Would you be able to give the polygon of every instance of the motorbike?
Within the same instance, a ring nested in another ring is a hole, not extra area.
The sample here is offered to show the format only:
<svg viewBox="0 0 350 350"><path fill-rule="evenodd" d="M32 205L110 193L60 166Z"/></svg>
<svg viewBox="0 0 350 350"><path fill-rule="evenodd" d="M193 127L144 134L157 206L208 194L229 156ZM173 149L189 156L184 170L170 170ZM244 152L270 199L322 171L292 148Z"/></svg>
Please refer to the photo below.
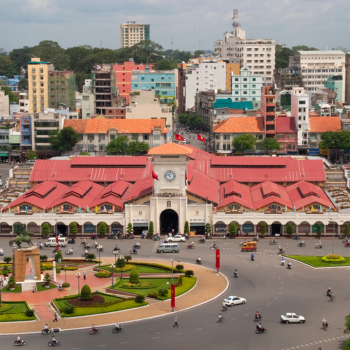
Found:
<svg viewBox="0 0 350 350"><path fill-rule="evenodd" d="M329 299L328 301L333 301L335 298L335 296L333 295L328 295Z"/></svg>
<svg viewBox="0 0 350 350"><path fill-rule="evenodd" d="M277 243L277 241L271 240L270 240L269 244L272 245L276 245Z"/></svg>
<svg viewBox="0 0 350 350"><path fill-rule="evenodd" d="M75 244L75 240L76 239L72 238L68 240L68 244Z"/></svg>
<svg viewBox="0 0 350 350"><path fill-rule="evenodd" d="M54 331L50 328L46 329L43 329L42 332L43 335L46 335L53 332Z"/></svg>
<svg viewBox="0 0 350 350"><path fill-rule="evenodd" d="M284 254L285 253L285 249L281 248L282 249L279 249L277 254Z"/></svg>
<svg viewBox="0 0 350 350"><path fill-rule="evenodd" d="M322 324L322 328L325 330L329 329L328 328L328 324L329 326L328 322L326 322Z"/></svg>
<svg viewBox="0 0 350 350"><path fill-rule="evenodd" d="M281 261L281 266L284 266L285 262L286 261Z"/></svg>
<svg viewBox="0 0 350 350"><path fill-rule="evenodd" d="M97 334L101 333L100 329L96 328L90 328L89 330L89 334L92 335L93 334Z"/></svg>
<svg viewBox="0 0 350 350"><path fill-rule="evenodd" d="M199 238L198 243L205 243L205 239L200 239Z"/></svg>
<svg viewBox="0 0 350 350"><path fill-rule="evenodd" d="M288 264L287 267L287 269L291 269L291 265Z"/></svg>
<svg viewBox="0 0 350 350"><path fill-rule="evenodd" d="M58 341L54 342L50 341L48 342L48 346L61 346L61 343Z"/></svg>
<svg viewBox="0 0 350 350"><path fill-rule="evenodd" d="M251 261L254 261L254 256L251 256Z"/></svg>
<svg viewBox="0 0 350 350"><path fill-rule="evenodd" d="M188 249L194 249L194 246L190 244L189 244L185 247Z"/></svg>
<svg viewBox="0 0 350 350"><path fill-rule="evenodd" d="M210 247L210 249L218 249L218 245L214 244L213 243Z"/></svg>
<svg viewBox="0 0 350 350"><path fill-rule="evenodd" d="M258 316L254 316L254 322L260 321L262 318L263 317L259 314Z"/></svg>
<svg viewBox="0 0 350 350"><path fill-rule="evenodd" d="M107 239L116 239L116 236L114 235L107 235Z"/></svg>
<svg viewBox="0 0 350 350"><path fill-rule="evenodd" d="M129 239L133 239L134 238L134 234L129 234L127 238Z"/></svg>
<svg viewBox="0 0 350 350"><path fill-rule="evenodd" d="M120 325L120 328L118 329L114 327L112 331L112 333L120 333L124 332L124 330Z"/></svg>
<svg viewBox="0 0 350 350"><path fill-rule="evenodd" d="M202 265L202 261L198 259L196 260L196 264L198 264Z"/></svg>
<svg viewBox="0 0 350 350"><path fill-rule="evenodd" d="M118 249L114 248L113 251L113 253L117 252L117 254L120 250L120 248L116 248Z"/></svg>
<svg viewBox="0 0 350 350"><path fill-rule="evenodd" d="M227 305L225 308L223 305L221 311L227 311L228 307L227 309Z"/></svg>
<svg viewBox="0 0 350 350"><path fill-rule="evenodd" d="M136 245L133 246L133 248L138 249L142 248L141 247L140 243L139 245L134 244Z"/></svg>
<svg viewBox="0 0 350 350"><path fill-rule="evenodd" d="M301 247L305 247L305 243L300 243L296 246Z"/></svg>
<svg viewBox="0 0 350 350"><path fill-rule="evenodd" d="M137 254L137 250L133 251L135 250L131 250L130 253L131 254Z"/></svg>
<svg viewBox="0 0 350 350"><path fill-rule="evenodd" d="M255 332L257 334L267 333L267 329L263 327L261 330L256 329Z"/></svg>
<svg viewBox="0 0 350 350"><path fill-rule="evenodd" d="M15 340L14 342L14 346L26 346L27 345L26 341L23 340L19 341Z"/></svg>
<svg viewBox="0 0 350 350"><path fill-rule="evenodd" d="M71 251L67 250L66 253L66 255L73 255L73 251Z"/></svg>
<svg viewBox="0 0 350 350"><path fill-rule="evenodd" d="M234 272L233 277L238 278L238 273L236 272Z"/></svg>

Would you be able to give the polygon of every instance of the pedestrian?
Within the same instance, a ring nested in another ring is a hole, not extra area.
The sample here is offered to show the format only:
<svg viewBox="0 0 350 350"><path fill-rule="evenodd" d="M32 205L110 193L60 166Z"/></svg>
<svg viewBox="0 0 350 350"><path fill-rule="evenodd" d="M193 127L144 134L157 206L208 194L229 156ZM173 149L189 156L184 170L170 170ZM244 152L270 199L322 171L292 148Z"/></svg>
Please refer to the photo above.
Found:
<svg viewBox="0 0 350 350"><path fill-rule="evenodd" d="M174 326L178 327L177 316L175 316L174 324L173 327L176 327Z"/></svg>
<svg viewBox="0 0 350 350"><path fill-rule="evenodd" d="M11 230L10 234L12 238L13 236L13 232Z"/></svg>
<svg viewBox="0 0 350 350"><path fill-rule="evenodd" d="M54 315L54 319L53 322L58 322L58 315L55 311Z"/></svg>
<svg viewBox="0 0 350 350"><path fill-rule="evenodd" d="M86 272L84 270L83 275L84 280L86 280Z"/></svg>

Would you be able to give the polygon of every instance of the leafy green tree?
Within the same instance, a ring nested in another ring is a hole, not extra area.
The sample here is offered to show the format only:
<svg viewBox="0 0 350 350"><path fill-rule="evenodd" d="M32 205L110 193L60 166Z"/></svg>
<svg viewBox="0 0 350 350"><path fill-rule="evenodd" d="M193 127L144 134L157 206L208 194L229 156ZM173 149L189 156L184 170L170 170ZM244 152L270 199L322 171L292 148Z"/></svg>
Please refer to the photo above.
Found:
<svg viewBox="0 0 350 350"><path fill-rule="evenodd" d="M321 236L322 232L322 227L321 223L317 223L316 226L316 234L317 236Z"/></svg>
<svg viewBox="0 0 350 350"><path fill-rule="evenodd" d="M146 142L132 141L128 143L127 150L127 154L132 155L136 155L145 154L148 152L149 148L148 144Z"/></svg>
<svg viewBox="0 0 350 350"><path fill-rule="evenodd" d="M10 56L5 53L1 54L0 55L0 75L3 75L7 77L13 77L17 72L15 64L16 63L12 61Z"/></svg>
<svg viewBox="0 0 350 350"><path fill-rule="evenodd" d="M280 143L273 138L269 137L266 137L265 139L260 142L260 148L264 150L266 152L274 150L279 150L280 148Z"/></svg>
<svg viewBox="0 0 350 350"><path fill-rule="evenodd" d="M126 262L127 263L132 260L132 258L129 254L128 256L124 256L124 258Z"/></svg>
<svg viewBox="0 0 350 350"><path fill-rule="evenodd" d="M313 47L309 47L304 45L300 45L298 46L293 46L292 49L294 51L318 51L318 49Z"/></svg>
<svg viewBox="0 0 350 350"><path fill-rule="evenodd" d="M133 268L131 272L130 273L129 282L132 283L136 284L140 282L139 278L139 274L136 268Z"/></svg>
<svg viewBox="0 0 350 350"><path fill-rule="evenodd" d="M38 156L36 152L35 154L35 152L31 150L27 150L25 158L28 160L38 159Z"/></svg>
<svg viewBox="0 0 350 350"><path fill-rule="evenodd" d="M350 234L350 227L349 223L346 223L344 226L344 235L349 236Z"/></svg>
<svg viewBox="0 0 350 350"><path fill-rule="evenodd" d="M121 269L125 267L125 259L122 257L118 257L116 264L117 268L120 268Z"/></svg>
<svg viewBox="0 0 350 350"><path fill-rule="evenodd" d="M182 124L192 128L200 128L204 126L204 123L202 119L199 115L193 114L181 114L177 117L181 125Z"/></svg>
<svg viewBox="0 0 350 350"><path fill-rule="evenodd" d="M131 223L130 222L127 226L126 232L128 233L126 234L130 234L129 235L133 233L134 231L134 229Z"/></svg>
<svg viewBox="0 0 350 350"><path fill-rule="evenodd" d="M261 222L260 225L260 233L262 236L266 234L267 228L267 226L265 222Z"/></svg>
<svg viewBox="0 0 350 350"><path fill-rule="evenodd" d="M102 236L104 236L105 235L107 231L107 227L105 223L103 222L102 221L99 225L98 229L98 233Z"/></svg>
<svg viewBox="0 0 350 350"><path fill-rule="evenodd" d="M185 234L189 234L190 232L189 227L189 225L188 221L186 221L184 227L184 232Z"/></svg>
<svg viewBox="0 0 350 350"><path fill-rule="evenodd" d="M110 141L106 147L106 151L108 155L125 154L127 153L128 147L128 140L129 140L127 136L119 136L114 139Z"/></svg>
<svg viewBox="0 0 350 350"><path fill-rule="evenodd" d="M12 259L12 257L4 257L4 259L2 259L6 262L5 263L9 264Z"/></svg>
<svg viewBox="0 0 350 350"><path fill-rule="evenodd" d="M61 152L71 151L78 141L78 134L74 129L69 126L65 127L58 132L56 131L51 132L49 139L52 149Z"/></svg>
<svg viewBox="0 0 350 350"><path fill-rule="evenodd" d="M3 86L2 85L1 90L5 92L5 95L9 96L9 102L10 104L17 103L19 100L18 95L14 94L11 89L11 88Z"/></svg>
<svg viewBox="0 0 350 350"><path fill-rule="evenodd" d="M9 286L13 288L13 287L15 284L15 282L16 284L15 279L13 275L11 276L10 277L8 281Z"/></svg>
<svg viewBox="0 0 350 350"><path fill-rule="evenodd" d="M289 236L293 235L294 233L294 228L292 224L293 223L287 223L286 227L286 231Z"/></svg>
<svg viewBox="0 0 350 350"><path fill-rule="evenodd" d="M255 143L257 139L252 135L250 134L242 134L242 135L235 137L232 142L232 146L234 147L236 153L237 152L243 152L246 150L254 150Z"/></svg>
<svg viewBox="0 0 350 350"><path fill-rule="evenodd" d="M51 227L49 223L44 223L42 226L42 235L47 236L49 236L51 232Z"/></svg>
<svg viewBox="0 0 350 350"><path fill-rule="evenodd" d="M155 70L172 70L177 68L177 62L174 62L168 59L164 59L162 60L157 62L154 67Z"/></svg>
<svg viewBox="0 0 350 350"><path fill-rule="evenodd" d="M200 56L200 55L204 54L204 51L202 50L196 50L194 53L193 57L195 58L199 58Z"/></svg>
<svg viewBox="0 0 350 350"><path fill-rule="evenodd" d="M92 298L91 288L88 285L84 285L81 290L81 294L80 299L83 300L91 300Z"/></svg>
<svg viewBox="0 0 350 350"><path fill-rule="evenodd" d="M71 222L70 225L70 234L74 236L77 235L78 231L77 224L76 222Z"/></svg>
<svg viewBox="0 0 350 350"><path fill-rule="evenodd" d="M150 237L152 237L154 233L154 226L153 221L150 221L148 233Z"/></svg>
<svg viewBox="0 0 350 350"><path fill-rule="evenodd" d="M19 88L22 90L28 90L28 79L24 78L20 80L19 83Z"/></svg>
<svg viewBox="0 0 350 350"><path fill-rule="evenodd" d="M46 284L48 286L50 284L51 278L49 274L50 273L46 273L44 277L45 286Z"/></svg>
<svg viewBox="0 0 350 350"><path fill-rule="evenodd" d="M96 258L95 254L91 253L87 254L85 258L87 262L88 261L91 261L95 259Z"/></svg>
<svg viewBox="0 0 350 350"><path fill-rule="evenodd" d="M211 226L208 222L205 226L205 231L206 235L212 234L211 233L212 231Z"/></svg>
<svg viewBox="0 0 350 350"><path fill-rule="evenodd" d="M237 232L237 230L235 222L231 222L229 226L229 232L231 236L235 236Z"/></svg>
<svg viewBox="0 0 350 350"><path fill-rule="evenodd" d="M133 56L135 62L142 62L147 64L150 62L155 62L160 61L163 57L162 53L163 47L159 44L155 43L154 41L148 40L144 40L135 45L131 47Z"/></svg>
<svg viewBox="0 0 350 350"><path fill-rule="evenodd" d="M289 57L293 55L293 50L290 49L281 45L276 45L275 55L276 69L281 68L285 68L289 66Z"/></svg>
<svg viewBox="0 0 350 350"><path fill-rule="evenodd" d="M60 258L61 262L63 259L63 258L61 250L58 250L55 255L55 261L58 262Z"/></svg>

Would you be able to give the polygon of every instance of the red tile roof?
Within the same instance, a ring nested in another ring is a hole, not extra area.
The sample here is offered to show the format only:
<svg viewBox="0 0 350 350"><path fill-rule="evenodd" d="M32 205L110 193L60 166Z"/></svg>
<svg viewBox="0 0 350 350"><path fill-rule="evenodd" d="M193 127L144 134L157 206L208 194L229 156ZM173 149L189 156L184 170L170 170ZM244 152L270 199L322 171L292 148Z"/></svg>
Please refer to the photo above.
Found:
<svg viewBox="0 0 350 350"><path fill-rule="evenodd" d="M148 161L147 157L141 156L102 156L96 157L82 156L80 157L79 156L71 158L71 166L76 167L85 166L83 167L92 166L100 166L102 167L115 165L119 167L126 166L131 166L138 165L136 166L146 167Z"/></svg>
<svg viewBox="0 0 350 350"><path fill-rule="evenodd" d="M220 185L220 189L219 193L220 199L218 207L222 207L231 204L236 203L248 208L252 208L252 200L250 190L248 186L239 183L234 180L232 180L224 184Z"/></svg>
<svg viewBox="0 0 350 350"><path fill-rule="evenodd" d="M144 196L152 193L154 180L151 175L145 176L147 177L142 178L135 182L135 183L125 197L125 201L130 201L136 198Z"/></svg>
<svg viewBox="0 0 350 350"><path fill-rule="evenodd" d="M84 133L88 133L92 134L99 133L105 134L111 129L117 129L117 134L144 133L152 133L154 128L160 128L162 133L167 133L168 129L166 128L164 119L102 119L94 118L96 119L80 120L73 120L69 119L64 121L64 127L70 126L80 134Z"/></svg>
<svg viewBox="0 0 350 350"><path fill-rule="evenodd" d="M337 131L341 130L341 123L340 119L337 115L336 117L310 117L309 120L310 132L313 133L323 132L332 131Z"/></svg>
<svg viewBox="0 0 350 350"><path fill-rule="evenodd" d="M194 170L194 173L190 183L187 187L187 191L197 196L206 200L214 203L218 203L219 185L218 181L208 176L197 170Z"/></svg>
<svg viewBox="0 0 350 350"><path fill-rule="evenodd" d="M231 117L219 123L219 124L214 127L214 133L260 133L264 132L263 117Z"/></svg>
<svg viewBox="0 0 350 350"><path fill-rule="evenodd" d="M276 120L276 132L279 133L295 133L296 131L296 127L295 118L293 117L277 117Z"/></svg>
<svg viewBox="0 0 350 350"><path fill-rule="evenodd" d="M150 155L158 155L162 154L173 155L188 155L192 153L192 149L185 146L170 142L153 148L148 151L149 156Z"/></svg>

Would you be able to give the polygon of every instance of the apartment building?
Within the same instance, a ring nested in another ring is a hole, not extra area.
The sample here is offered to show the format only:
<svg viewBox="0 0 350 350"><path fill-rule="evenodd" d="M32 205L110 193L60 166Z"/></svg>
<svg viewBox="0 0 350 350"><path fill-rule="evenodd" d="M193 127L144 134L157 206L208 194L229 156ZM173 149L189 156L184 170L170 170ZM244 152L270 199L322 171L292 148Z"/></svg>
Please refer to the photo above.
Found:
<svg viewBox="0 0 350 350"><path fill-rule="evenodd" d="M133 120L123 119L115 119L95 118L97 119L85 120L64 120L64 128L69 126L78 132L79 140L74 149L75 151L98 152L105 152L105 149L109 142L119 136L127 136L130 140L142 142L146 142L150 148L166 143L169 138L168 130L165 126L165 120L145 119L137 119Z"/></svg>
<svg viewBox="0 0 350 350"><path fill-rule="evenodd" d="M162 103L167 103L171 102L175 100L177 102L178 73L177 69L166 71L157 71L151 70L150 66L146 66L144 71L136 70L131 73L131 91L150 90L155 90L155 96L159 98Z"/></svg>
<svg viewBox="0 0 350 350"><path fill-rule="evenodd" d="M137 23L134 21L129 21L126 23L122 23L120 26L120 42L121 48L130 47L140 42L141 41L147 40L151 40L150 37L150 25L148 24L143 24Z"/></svg>
<svg viewBox="0 0 350 350"><path fill-rule="evenodd" d="M193 64L186 68L185 84L185 89L186 93L185 98L185 109L188 110L195 106L195 97L198 92L212 90L226 90L226 63L221 61L220 63L216 60L202 60L197 64Z"/></svg>
<svg viewBox="0 0 350 350"><path fill-rule="evenodd" d="M297 132L295 118L289 116L288 117L286 113L282 112L276 114L276 130L277 140L280 145L280 150L275 153L279 154L298 154L297 139Z"/></svg>
<svg viewBox="0 0 350 350"><path fill-rule="evenodd" d="M19 93L19 112L24 113L29 113L29 99L28 92L21 92L23 93Z"/></svg>
<svg viewBox="0 0 350 350"><path fill-rule="evenodd" d="M343 77L340 75L333 75L335 76L330 76L324 84L324 86L326 89L334 91L336 93L335 100L337 102L344 102L344 100L342 98L343 95L345 99L345 94L343 94ZM345 82L345 91L346 89L346 80Z"/></svg>
<svg viewBox="0 0 350 350"><path fill-rule="evenodd" d="M309 95L305 93L305 89L302 87L293 87L291 94L291 114L295 119L295 123L297 131L297 137L298 143L297 147L300 154L306 154L308 147L309 120L309 112L310 108L309 104L310 102Z"/></svg>
<svg viewBox="0 0 350 350"><path fill-rule="evenodd" d="M129 61L119 65L113 65L113 69L116 74L116 83L118 90L119 96L125 99L127 105L129 102L129 94L131 90L131 75L133 71L145 71L145 68L148 67L151 69L153 68L154 64L149 64L145 65L141 64L137 65L134 62L133 58L130 58Z"/></svg>
<svg viewBox="0 0 350 350"><path fill-rule="evenodd" d="M44 110L45 108L49 108L49 99L48 72L54 70L53 64L49 63L51 62L40 61L40 58L36 57L32 57L30 62L28 62L28 84L29 106L29 113L36 113Z"/></svg>
<svg viewBox="0 0 350 350"><path fill-rule="evenodd" d="M48 72L49 92L49 108L60 108L58 107L68 108L73 111L77 110L76 109L76 77L73 71L62 71L52 70Z"/></svg>
<svg viewBox="0 0 350 350"><path fill-rule="evenodd" d="M9 115L9 96L4 94L6 93L0 89L0 117L8 117Z"/></svg>
<svg viewBox="0 0 350 350"><path fill-rule="evenodd" d="M215 55L231 59L236 60L243 66L248 66L252 71L252 75L261 75L263 78L263 83L272 83L275 69L275 48L276 44L275 40L267 39L246 39L245 31L238 26L234 28L234 31L225 33L222 39L214 42L214 51Z"/></svg>
<svg viewBox="0 0 350 350"><path fill-rule="evenodd" d="M94 90L92 84L92 80L90 79L85 79L85 83L83 87L82 96L81 109L82 115L82 119L90 119L91 115L95 113L95 97Z"/></svg>
<svg viewBox="0 0 350 350"><path fill-rule="evenodd" d="M350 103L350 57L346 57L345 75L345 101L346 103Z"/></svg>
<svg viewBox="0 0 350 350"><path fill-rule="evenodd" d="M264 119L264 123L265 133L266 137L271 137L276 138L276 127L275 122L276 114L276 101L275 88L272 86L263 86L261 92L261 115Z"/></svg>
<svg viewBox="0 0 350 350"><path fill-rule="evenodd" d="M30 115L24 115L19 117L20 121L20 139L21 155L27 151L32 149L32 116Z"/></svg>
<svg viewBox="0 0 350 350"><path fill-rule="evenodd" d="M342 94L341 99L343 103L345 100L345 85L346 55L343 51L337 50L329 50L325 51L296 51L290 58L289 66L293 67L294 66L300 68L301 76L303 85L307 91L314 91L318 88L324 87L324 83L328 80L328 77L337 75L342 82Z"/></svg>

